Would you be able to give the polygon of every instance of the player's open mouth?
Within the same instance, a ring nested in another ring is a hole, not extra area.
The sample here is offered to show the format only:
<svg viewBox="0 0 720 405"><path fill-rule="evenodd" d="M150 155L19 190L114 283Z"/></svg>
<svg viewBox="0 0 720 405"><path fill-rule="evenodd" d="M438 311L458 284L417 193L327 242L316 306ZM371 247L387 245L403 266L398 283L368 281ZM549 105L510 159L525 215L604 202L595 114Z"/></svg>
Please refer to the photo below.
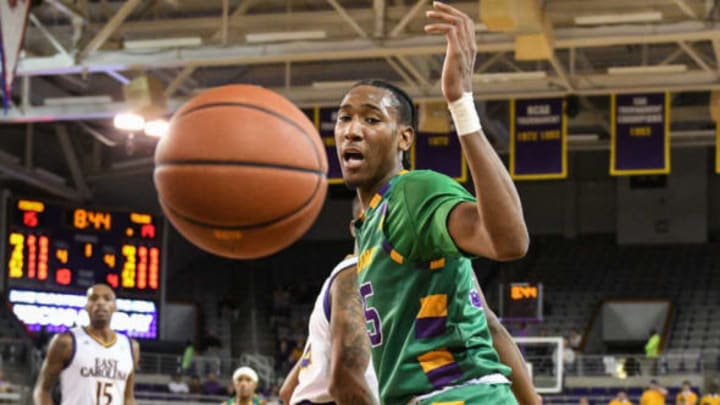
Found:
<svg viewBox="0 0 720 405"><path fill-rule="evenodd" d="M355 169L360 167L364 161L364 157L363 154L357 151L347 151L343 153L343 162L345 167L351 169Z"/></svg>

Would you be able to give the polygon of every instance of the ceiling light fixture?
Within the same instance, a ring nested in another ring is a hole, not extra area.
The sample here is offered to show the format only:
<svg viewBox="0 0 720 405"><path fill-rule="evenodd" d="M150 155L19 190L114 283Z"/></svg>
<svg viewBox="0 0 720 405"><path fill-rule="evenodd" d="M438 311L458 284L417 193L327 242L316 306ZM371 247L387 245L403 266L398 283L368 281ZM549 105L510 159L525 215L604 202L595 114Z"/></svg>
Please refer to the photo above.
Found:
<svg viewBox="0 0 720 405"><path fill-rule="evenodd" d="M632 66L614 67L610 67L607 71L609 75L627 75L650 74L659 74L682 73L687 71L687 65L683 64L677 64L673 65L643 66Z"/></svg>
<svg viewBox="0 0 720 405"><path fill-rule="evenodd" d="M581 16L577 16L573 19L576 25L594 25L617 24L629 23L648 22L655 22L660 21L664 18L662 12L654 11L647 11L649 12L644 12L620 14L595 15Z"/></svg>
<svg viewBox="0 0 720 405"><path fill-rule="evenodd" d="M246 43L257 43L280 42L291 41L306 40L325 39L327 35L326 31L320 30L314 31L298 31L278 32L256 33L250 33L246 35Z"/></svg>

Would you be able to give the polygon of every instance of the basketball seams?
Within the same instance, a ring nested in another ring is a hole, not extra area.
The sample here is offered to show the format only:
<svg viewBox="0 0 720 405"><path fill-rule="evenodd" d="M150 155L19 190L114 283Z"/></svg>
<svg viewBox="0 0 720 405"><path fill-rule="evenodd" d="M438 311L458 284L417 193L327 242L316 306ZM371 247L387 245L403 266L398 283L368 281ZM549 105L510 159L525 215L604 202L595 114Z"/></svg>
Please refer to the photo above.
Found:
<svg viewBox="0 0 720 405"><path fill-rule="evenodd" d="M200 104L182 112L173 119L178 120L195 112L216 107L238 107L256 110L263 113L270 115L290 125L300 132L309 143L314 154L318 167L322 169L323 165L321 157L317 147L313 141L312 136L306 132L302 126L293 120L268 108L245 102L238 102L229 101L225 102L220 102Z"/></svg>
<svg viewBox="0 0 720 405"><path fill-rule="evenodd" d="M318 176L315 187L307 199L289 212L275 218L263 222L246 225L223 225L210 223L193 218L183 214L178 211L172 206L160 195L158 196L164 206L175 216L194 225L206 228L225 230L249 230L264 227L278 223L293 216L304 209L312 203L321 186L323 183L324 173L323 176Z"/></svg>
<svg viewBox="0 0 720 405"><path fill-rule="evenodd" d="M182 159L180 160L172 160L156 164L155 167L158 168L175 166L238 166L263 168L267 168L280 170L295 171L315 174L322 177L326 176L325 172L321 170L305 168L305 167L260 162L225 160L198 160Z"/></svg>

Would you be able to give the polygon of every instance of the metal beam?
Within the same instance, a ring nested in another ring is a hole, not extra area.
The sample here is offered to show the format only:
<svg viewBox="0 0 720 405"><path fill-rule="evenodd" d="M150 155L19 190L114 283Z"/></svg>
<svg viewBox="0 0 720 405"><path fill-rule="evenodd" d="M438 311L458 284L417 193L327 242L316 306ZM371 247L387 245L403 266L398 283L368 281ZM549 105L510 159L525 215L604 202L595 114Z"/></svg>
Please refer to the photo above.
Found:
<svg viewBox="0 0 720 405"><path fill-rule="evenodd" d="M689 17L693 19L698 19L697 13L695 11L686 1L687 0L674 0L675 4Z"/></svg>
<svg viewBox="0 0 720 405"><path fill-rule="evenodd" d="M367 38L368 34L365 31L345 9L345 8L340 5L337 0L326 0L336 11L350 26L361 38Z"/></svg>
<svg viewBox="0 0 720 405"><path fill-rule="evenodd" d="M400 64L411 74L420 85L424 87L428 87L431 85L428 79L418 70L414 64L407 59L407 57L402 56L398 56L397 59Z"/></svg>
<svg viewBox="0 0 720 405"><path fill-rule="evenodd" d="M27 168L17 162L19 160L14 156L0 150L0 173L4 174L51 193L60 197L75 201L82 201L84 197L80 193L56 180L63 178L49 172L40 170ZM44 173L49 173L49 175L43 174Z"/></svg>
<svg viewBox="0 0 720 405"><path fill-rule="evenodd" d="M194 66L185 66L182 71L178 73L176 77L169 83L164 93L165 97L172 97L176 92L189 77L194 73L197 68Z"/></svg>
<svg viewBox="0 0 720 405"><path fill-rule="evenodd" d="M657 65L666 65L671 63L681 55L685 52L682 48L679 48L669 55L662 61Z"/></svg>
<svg viewBox="0 0 720 405"><path fill-rule="evenodd" d="M415 16L422 8L427 2L427 0L418 0L411 10L401 19L391 31L389 35L391 37L396 37L404 30L406 26Z"/></svg>
<svg viewBox="0 0 720 405"><path fill-rule="evenodd" d="M29 13L29 18L32 23L42 34L55 49L59 53L69 58L69 54L66 50L55 37L52 33L50 33L46 27L42 23L33 13Z"/></svg>
<svg viewBox="0 0 720 405"><path fill-rule="evenodd" d="M73 5L66 2L62 0L46 0L44 1L50 4L59 11L71 20L76 19L81 21L86 22L87 19L85 15Z"/></svg>
<svg viewBox="0 0 720 405"><path fill-rule="evenodd" d="M109 147L113 147L117 146L117 142L113 141L97 130L91 127L84 122L79 120L78 124L80 127L91 135L100 143L104 145Z"/></svg>
<svg viewBox="0 0 720 405"><path fill-rule="evenodd" d="M83 60L85 57L99 49L105 42L116 30L142 0L127 0L107 23L77 56L77 60Z"/></svg>
<svg viewBox="0 0 720 405"><path fill-rule="evenodd" d="M220 30L221 34L221 44L226 45L228 37L229 17L229 0L222 0L222 9L221 26Z"/></svg>
<svg viewBox="0 0 720 405"><path fill-rule="evenodd" d="M17 75L49 75L103 72L110 70L119 71L142 68L168 68L192 65L199 66L215 66L263 64L291 62L368 59L401 56L443 54L446 48L445 39L437 36L419 35L403 38L388 39L381 44L369 39L319 41L315 42L254 45L240 45L224 47L207 46L196 48L159 50L140 54L129 54L123 51L101 51L90 55L79 64L60 56L20 59ZM623 45L720 40L720 25L684 24L685 31L680 30L676 24L664 26L653 26L652 30L636 26L624 27L624 31L614 27L610 30L604 28L584 29L556 29L555 49L615 46ZM512 38L503 34L489 34L483 36L483 41L478 42L478 51L483 53L508 52L515 50Z"/></svg>
<svg viewBox="0 0 720 405"><path fill-rule="evenodd" d="M574 91L575 87L571 78L566 71L564 67L560 62L555 54L553 54L549 61L556 73L567 90Z"/></svg>
<svg viewBox="0 0 720 405"><path fill-rule="evenodd" d="M241 16L247 13L252 6L258 1L256 0L246 0L239 4L235 9L229 16L228 21L228 29L229 27L229 23L231 19ZM212 40L221 40L223 33L223 27L219 28L211 37Z"/></svg>
<svg viewBox="0 0 720 405"><path fill-rule="evenodd" d="M385 0L373 0L373 9L375 13L375 19L374 36L379 38L384 36L385 30L386 10L387 6Z"/></svg>
<svg viewBox="0 0 720 405"><path fill-rule="evenodd" d="M493 65L497 62L504 58L504 53L500 52L499 53L495 53L494 55L487 59L480 65L477 67L475 73L482 73L484 72Z"/></svg>
<svg viewBox="0 0 720 405"><path fill-rule="evenodd" d="M716 39L712 41L712 45L716 60L716 68L720 73L720 39Z"/></svg>
<svg viewBox="0 0 720 405"><path fill-rule="evenodd" d="M72 177L75 185L81 195L85 198L90 198L91 194L83 175L83 173L69 136L68 131L66 126L62 124L56 124L55 126L56 134Z"/></svg>
<svg viewBox="0 0 720 405"><path fill-rule="evenodd" d="M701 68L706 71L711 72L714 71L699 55L695 49L690 45L683 41L678 42L678 44L683 51Z"/></svg>
<svg viewBox="0 0 720 405"><path fill-rule="evenodd" d="M410 87L417 88L417 83L403 70L401 66L390 57L386 57L385 59L388 64L392 67Z"/></svg>
<svg viewBox="0 0 720 405"><path fill-rule="evenodd" d="M607 74L597 75L581 75L573 77L575 90L553 88L550 84L553 79L494 83L485 83L475 89L475 98L485 100L505 100L509 98L526 98L557 97L569 94L586 95L606 95L612 93L650 92L657 91L686 92L704 92L720 89L716 74L700 70L694 70L679 74L613 76ZM0 123L14 123L108 119L127 108L123 101L105 104L89 104L42 106L32 106L27 112L12 107L6 115L0 115ZM319 90L311 86L287 88L281 87L272 89L286 96L300 106L307 107L320 105L333 106L343 96L344 88ZM408 93L419 101L435 101L442 100L441 86L437 83L427 88L419 88L408 86ZM184 97L168 99L168 112L173 112L188 100Z"/></svg>

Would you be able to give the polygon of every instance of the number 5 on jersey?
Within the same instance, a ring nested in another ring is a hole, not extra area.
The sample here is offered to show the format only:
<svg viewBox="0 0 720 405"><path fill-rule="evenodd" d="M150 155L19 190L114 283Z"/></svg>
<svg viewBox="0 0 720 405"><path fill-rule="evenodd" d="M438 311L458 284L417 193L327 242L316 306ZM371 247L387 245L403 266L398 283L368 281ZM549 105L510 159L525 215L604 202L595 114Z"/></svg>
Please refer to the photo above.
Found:
<svg viewBox="0 0 720 405"><path fill-rule="evenodd" d="M368 298L374 294L373 288L371 282L366 282L360 286L360 291L363 301L363 306L366 323L372 323L372 330L368 327L368 333L370 341L372 347L376 347L383 344L381 319L377 310L373 307L368 307Z"/></svg>
<svg viewBox="0 0 720 405"><path fill-rule="evenodd" d="M112 395L112 391L113 383L111 382L98 381L96 387L96 398L95 405L111 405L113 399Z"/></svg>

